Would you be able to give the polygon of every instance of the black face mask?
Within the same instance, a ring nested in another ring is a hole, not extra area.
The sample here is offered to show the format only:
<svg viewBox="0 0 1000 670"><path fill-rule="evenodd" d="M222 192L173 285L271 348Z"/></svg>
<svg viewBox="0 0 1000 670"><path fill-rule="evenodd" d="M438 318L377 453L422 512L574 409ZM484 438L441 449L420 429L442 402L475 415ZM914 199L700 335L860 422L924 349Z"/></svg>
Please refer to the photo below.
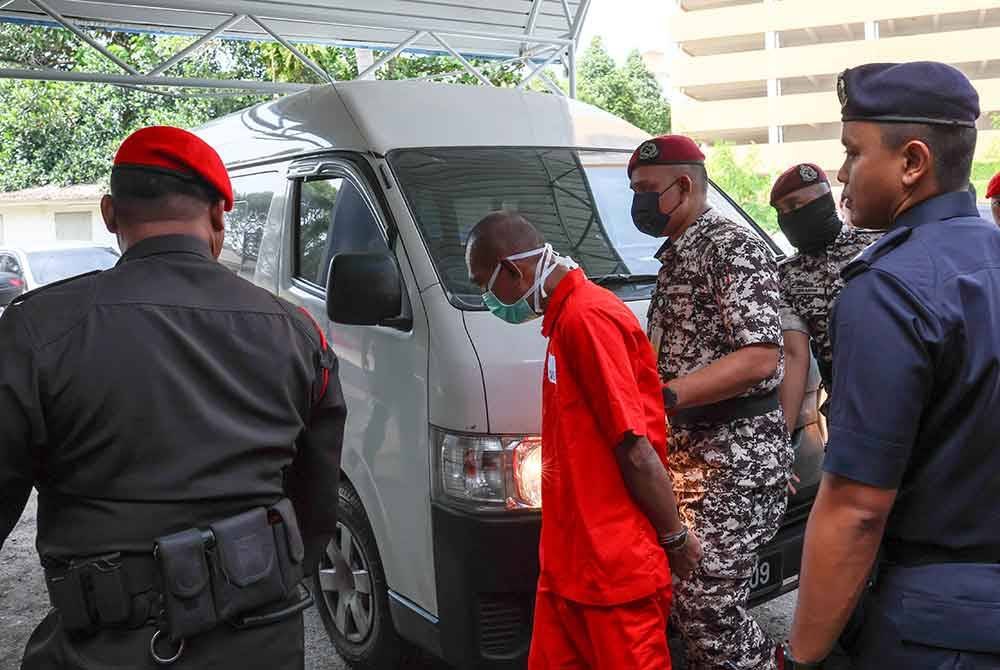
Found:
<svg viewBox="0 0 1000 670"><path fill-rule="evenodd" d="M790 244L802 253L809 254L818 253L835 240L843 225L837 213L835 202L831 194L827 194L787 214L778 213L778 225Z"/></svg>
<svg viewBox="0 0 1000 670"><path fill-rule="evenodd" d="M661 192L642 192L634 194L631 213L634 224L639 231L651 237L660 237L670 222L671 214L683 203L679 202L669 213L663 214L659 209L659 201L662 195L674 187L680 180L676 180L669 186Z"/></svg>

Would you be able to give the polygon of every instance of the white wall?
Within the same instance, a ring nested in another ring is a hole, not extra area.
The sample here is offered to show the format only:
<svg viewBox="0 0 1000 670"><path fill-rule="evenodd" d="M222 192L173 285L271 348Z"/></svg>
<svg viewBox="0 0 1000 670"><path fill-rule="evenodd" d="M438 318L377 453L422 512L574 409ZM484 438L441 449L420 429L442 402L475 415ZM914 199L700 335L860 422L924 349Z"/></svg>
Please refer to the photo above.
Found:
<svg viewBox="0 0 1000 670"><path fill-rule="evenodd" d="M54 203L46 202L27 205L0 203L0 244L15 245L20 243L56 240L55 213L60 212L91 212L91 237L92 241L110 244L113 248L117 248L116 239L105 229L98 203Z"/></svg>

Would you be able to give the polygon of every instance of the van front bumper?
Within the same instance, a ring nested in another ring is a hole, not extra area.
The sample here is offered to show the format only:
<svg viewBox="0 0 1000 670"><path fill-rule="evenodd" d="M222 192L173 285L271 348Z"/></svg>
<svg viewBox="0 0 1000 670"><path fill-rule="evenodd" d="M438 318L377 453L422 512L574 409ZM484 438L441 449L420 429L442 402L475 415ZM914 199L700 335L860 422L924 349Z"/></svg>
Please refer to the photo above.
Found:
<svg viewBox="0 0 1000 670"><path fill-rule="evenodd" d="M442 657L446 662L459 668L474 668L486 670L520 670L525 667L531 636L532 611L539 571L538 550L542 518L538 512L515 513L495 516L475 515L434 504L432 514L438 608L437 640L411 640Z"/></svg>

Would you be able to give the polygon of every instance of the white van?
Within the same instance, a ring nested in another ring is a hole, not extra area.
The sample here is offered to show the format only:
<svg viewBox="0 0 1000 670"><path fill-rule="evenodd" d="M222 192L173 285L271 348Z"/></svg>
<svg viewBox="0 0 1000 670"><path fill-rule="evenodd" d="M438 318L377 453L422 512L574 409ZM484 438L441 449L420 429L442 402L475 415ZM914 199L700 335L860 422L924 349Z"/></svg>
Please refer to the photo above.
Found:
<svg viewBox="0 0 1000 670"><path fill-rule="evenodd" d="M484 310L479 291L469 280L463 251L469 230L485 213L502 208L518 210L539 227L559 252L575 258L590 276L618 294L643 321L659 264L653 257L659 242L637 232L629 217L631 197L625 170L630 153L647 135L627 123L593 107L555 96L517 90L411 82L353 82L318 88L246 110L204 126L198 133L219 151L230 170L237 196L222 261L246 278L307 309L325 325L337 355L349 413L344 447L339 534L315 582L318 606L331 639L342 656L358 668L393 668L411 643L460 668L523 668L529 643L534 589L538 571L541 375L545 345L538 323L508 326ZM796 587L805 519L816 490L823 445L813 381L796 439L801 490L792 503L782 532L760 561L753 595L757 602ZM756 229L754 223L713 185L710 199L718 209ZM344 584L332 576L339 552L354 574Z"/></svg>

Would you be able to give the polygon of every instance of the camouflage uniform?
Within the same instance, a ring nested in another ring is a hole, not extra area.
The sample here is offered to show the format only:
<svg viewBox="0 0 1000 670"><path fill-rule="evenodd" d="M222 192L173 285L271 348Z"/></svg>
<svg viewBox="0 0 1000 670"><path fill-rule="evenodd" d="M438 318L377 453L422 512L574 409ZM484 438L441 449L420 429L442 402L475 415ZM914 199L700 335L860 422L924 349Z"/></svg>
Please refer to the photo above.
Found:
<svg viewBox="0 0 1000 670"><path fill-rule="evenodd" d="M862 230L845 225L834 241L818 254L798 254L781 262L778 267L781 296L780 309L782 330L802 331L811 337L813 349L825 383L829 390L832 366L832 346L829 334L829 317L834 303L844 285L840 272L842 268L882 235L884 231Z"/></svg>
<svg viewBox="0 0 1000 670"><path fill-rule="evenodd" d="M691 670L716 670L723 667L757 670L774 669L773 645L745 608L759 548L776 534L786 507L786 488L793 455L781 408L765 415L717 424L687 424L671 428L669 468L681 514L703 541L704 560L688 580L675 585L673 622L687 646L688 666ZM760 343L781 345L777 273L773 256L758 235L744 223L732 222L711 208L694 222L675 244L667 244L658 256L663 264L649 311L649 335L658 356L659 371L664 382L690 374L743 347ZM773 391L781 384L783 361L776 372L747 392L748 397Z"/></svg>

